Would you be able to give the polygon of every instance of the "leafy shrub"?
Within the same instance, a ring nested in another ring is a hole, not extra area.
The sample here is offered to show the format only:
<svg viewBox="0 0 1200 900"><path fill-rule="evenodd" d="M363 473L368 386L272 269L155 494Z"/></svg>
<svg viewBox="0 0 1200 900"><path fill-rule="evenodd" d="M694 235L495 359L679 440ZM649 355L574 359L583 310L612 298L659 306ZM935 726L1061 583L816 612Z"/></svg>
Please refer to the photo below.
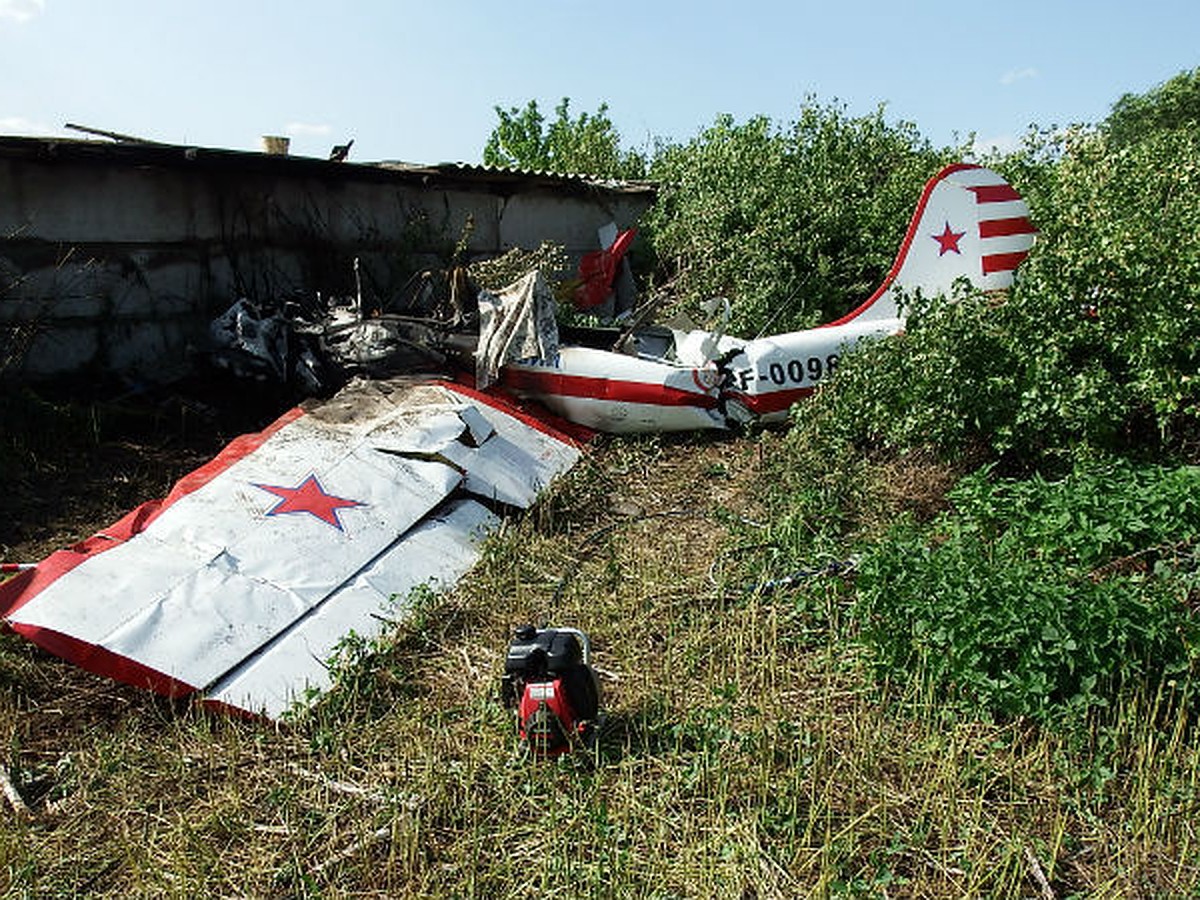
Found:
<svg viewBox="0 0 1200 900"><path fill-rule="evenodd" d="M995 441L997 433L1011 424L1020 400L1022 355L988 297L962 290L951 298L911 299L905 334L859 345L853 353L843 356L835 382L821 391L813 401L797 406L792 414L800 432L820 447L841 448L848 444L866 449L878 447L906 449L929 447L945 458L959 458L972 449Z"/></svg>
<svg viewBox="0 0 1200 900"><path fill-rule="evenodd" d="M926 527L903 521L861 558L855 616L859 625L858 639L870 649L878 677L894 682L919 681L937 695L975 712L1048 721L1078 717L1091 708L1108 704L1123 686L1156 682L1186 672L1196 657L1200 626L1193 607L1200 596L1200 469L1114 466L1078 470L1062 480L990 481L986 470L967 477L950 494L954 509Z"/></svg>
<svg viewBox="0 0 1200 900"><path fill-rule="evenodd" d="M745 335L807 327L843 314L870 294L888 271L923 183L958 152L934 150L911 123L888 124L880 107L874 114L852 119L840 105L819 105L810 98L802 107L798 121L780 128L761 115L741 124L724 115L690 143L660 148L651 166L651 176L660 183L659 198L645 221L656 253L676 273L678 290L696 300L723 294L733 300L733 331Z"/></svg>
<svg viewBox="0 0 1200 900"><path fill-rule="evenodd" d="M1019 447L1022 434L1036 427L1045 443L1060 444L1074 439L1111 449L1157 437L1178 441L1194 430L1200 391L1200 175L1200 133L1193 129L1169 129L1145 134L1140 141L1113 146L1100 134L1087 136L1072 145L1059 164L1039 222L1041 244L1024 272L1006 321L1016 340L1039 349L1024 361L1020 409L1002 440Z"/></svg>
<svg viewBox="0 0 1200 900"><path fill-rule="evenodd" d="M535 99L522 108L494 108L499 121L486 142L482 159L486 165L529 170L629 179L644 178L646 162L640 153L621 149L619 135L608 115L608 104L601 104L595 113L583 113L573 118L569 112L569 98L563 98L555 109L555 118L547 125Z"/></svg>

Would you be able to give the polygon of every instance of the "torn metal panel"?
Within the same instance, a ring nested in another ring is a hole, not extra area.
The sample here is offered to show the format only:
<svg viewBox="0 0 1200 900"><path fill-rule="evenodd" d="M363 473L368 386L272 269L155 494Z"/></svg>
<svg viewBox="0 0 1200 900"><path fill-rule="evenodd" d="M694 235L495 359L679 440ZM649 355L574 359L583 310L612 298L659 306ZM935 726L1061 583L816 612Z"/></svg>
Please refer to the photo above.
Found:
<svg viewBox="0 0 1200 900"><path fill-rule="evenodd" d="M234 303L210 324L210 336L216 348L213 358L216 364L228 368L245 377L269 378L278 382L286 382L289 327L288 321L277 315L263 316L255 305L243 298Z"/></svg>
<svg viewBox="0 0 1200 900"><path fill-rule="evenodd" d="M329 402L298 407L261 434L238 440L206 466L182 480L164 501L143 506L101 535L0 585L0 612L15 631L91 671L171 694L189 694L213 685L218 702L235 705L240 695L257 710L279 710L284 697L298 696L314 682L312 661L302 652L331 649L350 632L369 633L387 598L433 581L445 587L470 567L480 535L497 523L496 513L464 495L513 506L528 506L549 482L579 459L575 443L480 396L445 383L355 382Z"/></svg>
<svg viewBox="0 0 1200 900"><path fill-rule="evenodd" d="M256 452L236 461L207 484L166 507L139 534L64 574L13 614L9 622L17 632L52 631L130 659L176 681L198 687L214 680L327 596L334 587L365 566L453 492L465 476L448 465L386 454L342 430L303 416L273 434Z"/></svg>
<svg viewBox="0 0 1200 900"><path fill-rule="evenodd" d="M337 398L338 407L359 410L388 405L388 427L372 429L370 438L373 446L380 451L404 457L438 460L463 473L463 489L485 500L527 509L554 477L573 466L581 452L574 443L535 427L501 408L484 395L438 381L404 386L403 391L393 391L394 382L357 381L342 391Z"/></svg>
<svg viewBox="0 0 1200 900"><path fill-rule="evenodd" d="M244 661L205 691L206 702L277 718L297 703L332 686L329 664L343 640L351 633L367 641L379 637L388 623L404 616L409 610L413 592L419 588L442 590L451 588L478 559L480 543L502 520L475 500L452 500L447 507L434 513L404 535L369 566L330 595L322 603L277 636L257 654Z"/></svg>

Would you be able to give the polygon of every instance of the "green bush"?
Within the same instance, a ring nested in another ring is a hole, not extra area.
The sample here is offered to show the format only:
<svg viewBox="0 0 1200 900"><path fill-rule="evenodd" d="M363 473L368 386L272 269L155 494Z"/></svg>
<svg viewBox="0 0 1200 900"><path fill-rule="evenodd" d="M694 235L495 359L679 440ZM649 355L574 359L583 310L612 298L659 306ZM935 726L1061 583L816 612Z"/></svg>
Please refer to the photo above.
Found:
<svg viewBox="0 0 1200 900"><path fill-rule="evenodd" d="M724 115L689 143L661 148L651 165L651 176L660 183L659 198L645 221L656 253L677 280L677 289L693 299L724 295L733 301L733 331L746 336L809 326L840 316L871 294L889 270L924 182L959 151L935 151L911 123L887 123L882 107L873 114L852 119L840 105L819 105L810 98L802 107L798 121L780 128L761 115L741 124Z"/></svg>
<svg viewBox="0 0 1200 900"><path fill-rule="evenodd" d="M1078 470L1062 480L990 480L986 470L965 478L950 494L953 510L926 526L901 522L861 557L854 616L879 678L895 683L917 679L935 695L976 713L1054 721L1077 717L1094 707L1108 705L1123 687L1156 683L1185 674L1195 660L1200 633L1194 607L1200 596L1200 469L1115 466Z"/></svg>
<svg viewBox="0 0 1200 900"><path fill-rule="evenodd" d="M1000 436L1003 442L1019 447L1022 434L1037 427L1048 446L1075 440L1118 450L1131 444L1153 445L1155 437L1178 442L1194 432L1200 389L1200 197L1200 133L1193 129L1169 129L1148 133L1135 142L1112 146L1101 133L1074 142L1056 168L1053 189L1038 220L1041 244L1025 269L1006 322L1015 339L1039 350L1029 354L1023 368L1021 405L1010 429Z"/></svg>
<svg viewBox="0 0 1200 900"><path fill-rule="evenodd" d="M636 179L644 177L646 165L644 157L639 152L621 149L620 137L608 115L607 104L602 103L595 113L582 113L573 118L569 113L569 98L564 97L555 109L555 117L548 125L535 100L530 100L524 108L494 108L499 120L485 144L482 156L484 164L491 166L611 178Z"/></svg>
<svg viewBox="0 0 1200 900"><path fill-rule="evenodd" d="M864 344L842 358L836 380L809 403L798 405L792 413L799 429L812 443L832 449L845 447L904 449L932 447L944 458L957 458L977 447L988 447L1013 420L1020 402L1020 373L1024 356L988 297L962 290L952 298L911 299L905 334Z"/></svg>

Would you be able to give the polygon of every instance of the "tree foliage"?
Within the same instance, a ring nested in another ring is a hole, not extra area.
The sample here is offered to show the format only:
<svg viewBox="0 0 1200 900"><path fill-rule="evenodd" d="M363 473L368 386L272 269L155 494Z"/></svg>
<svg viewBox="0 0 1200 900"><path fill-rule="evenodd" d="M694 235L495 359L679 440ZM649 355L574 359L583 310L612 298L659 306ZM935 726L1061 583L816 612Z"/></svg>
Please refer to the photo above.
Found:
<svg viewBox="0 0 1200 900"><path fill-rule="evenodd" d="M1139 142L1151 133L1181 129L1200 129L1200 67L1180 74L1144 94L1125 94L1115 104L1103 127L1110 145L1115 147Z"/></svg>
<svg viewBox="0 0 1200 900"><path fill-rule="evenodd" d="M587 175L599 177L634 179L644 177L646 167L644 158L635 151L621 150L619 134L608 116L608 105L602 103L594 114L585 112L573 118L569 111L569 98L563 98L556 108L554 117L548 124L535 99L524 107L494 108L499 120L488 139L483 152L483 160L486 165L525 170Z"/></svg>
<svg viewBox="0 0 1200 900"><path fill-rule="evenodd" d="M739 124L725 115L689 143L662 148L652 163L651 176L660 183L660 196L647 221L657 255L678 275L678 289L695 300L721 294L733 300L734 330L745 335L803 327L841 315L866 298L887 273L922 185L943 164L958 156L954 150L934 150L911 123L888 123L882 107L867 116L851 117L840 104L821 105L810 97L802 106L798 120L781 128L762 116Z"/></svg>

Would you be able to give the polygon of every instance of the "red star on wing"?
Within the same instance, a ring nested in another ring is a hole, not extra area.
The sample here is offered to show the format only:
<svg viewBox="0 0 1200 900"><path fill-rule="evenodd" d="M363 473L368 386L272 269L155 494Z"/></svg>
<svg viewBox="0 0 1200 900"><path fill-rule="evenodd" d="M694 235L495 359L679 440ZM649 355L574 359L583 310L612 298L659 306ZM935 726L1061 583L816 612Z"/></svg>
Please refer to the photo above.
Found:
<svg viewBox="0 0 1200 900"><path fill-rule="evenodd" d="M307 513L338 529L343 530L338 514L338 509L364 506L362 502L339 497L327 493L320 484L316 476L311 474L295 488L277 485L257 484L255 486L281 498L280 502L265 513L269 516L273 516L294 513Z"/></svg>
<svg viewBox="0 0 1200 900"><path fill-rule="evenodd" d="M944 230L941 234L935 234L930 236L940 244L939 257L951 251L961 255L961 251L958 245L959 240L964 236L965 232L953 232L947 220Z"/></svg>

